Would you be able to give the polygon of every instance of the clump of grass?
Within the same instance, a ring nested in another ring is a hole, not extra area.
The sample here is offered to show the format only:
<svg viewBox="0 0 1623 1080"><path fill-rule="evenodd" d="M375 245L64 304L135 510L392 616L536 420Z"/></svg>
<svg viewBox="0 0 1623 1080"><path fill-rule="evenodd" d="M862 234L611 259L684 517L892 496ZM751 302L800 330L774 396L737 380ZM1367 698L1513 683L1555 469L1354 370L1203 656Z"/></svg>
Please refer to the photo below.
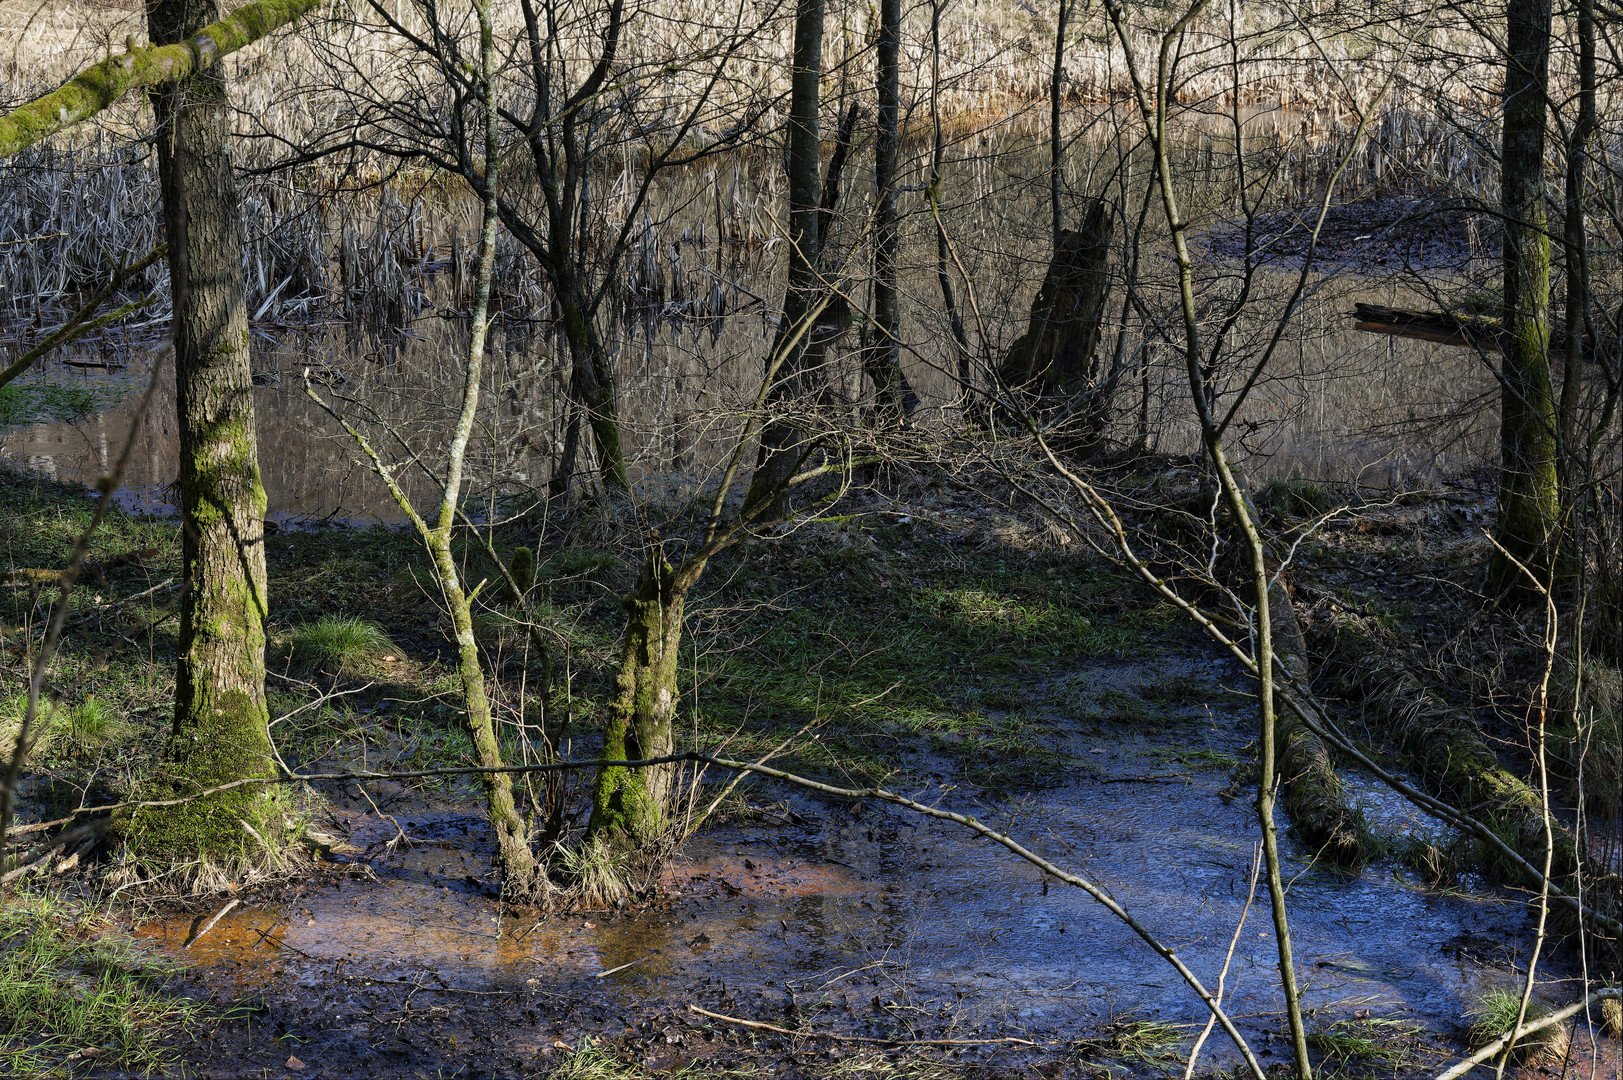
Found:
<svg viewBox="0 0 1623 1080"><path fill-rule="evenodd" d="M331 675L354 676L397 654L395 646L377 623L355 617L323 617L293 630L288 639L288 657L293 669L309 673L320 672Z"/></svg>
<svg viewBox="0 0 1623 1080"><path fill-rule="evenodd" d="M1181 1027L1152 1020L1117 1021L1101 1034L1080 1040L1072 1048L1078 1058L1107 1057L1159 1068L1181 1059L1181 1046L1185 1033Z"/></svg>
<svg viewBox="0 0 1623 1080"><path fill-rule="evenodd" d="M1521 1003L1521 993L1497 988L1481 996L1466 1012L1473 1019L1466 1036L1468 1045L1473 1049L1480 1049L1511 1030L1516 1023ZM1518 1038L1510 1058L1516 1064L1532 1062L1547 1063L1559 1060L1566 1053L1569 1035L1565 1024L1554 1024ZM1530 1023L1549 1015L1551 1010L1534 1000L1528 1003L1524 1021Z"/></svg>
<svg viewBox="0 0 1623 1080"><path fill-rule="evenodd" d="M591 908L607 908L617 901L630 895L632 891L626 880L625 857L618 855L599 838L593 838L576 847L559 844L556 864L566 878L572 881L584 906Z"/></svg>
<svg viewBox="0 0 1623 1080"><path fill-rule="evenodd" d="M83 702L68 711L68 727L74 742L81 750L103 746L112 740L122 729L122 720L117 710L103 699L91 695Z"/></svg>
<svg viewBox="0 0 1623 1080"><path fill-rule="evenodd" d="M1222 692L1208 680L1184 674L1174 674L1140 688L1138 693L1144 700L1179 706L1209 703Z"/></svg>
<svg viewBox="0 0 1623 1080"><path fill-rule="evenodd" d="M0 1073L16 1076L64 1075L78 1062L146 1071L158 1070L175 1061L175 1053L163 1045L166 1038L198 1021L203 1006L191 999L163 992L162 983L177 970L172 964L139 951L133 942L103 932L105 927L48 897L26 897L0 911Z"/></svg>
<svg viewBox="0 0 1623 1080"><path fill-rule="evenodd" d="M588 1037L583 1039L579 1046L565 1054L559 1066L551 1075L556 1080L636 1080L645 1075L644 1071L592 1038Z"/></svg>
<svg viewBox="0 0 1623 1080"><path fill-rule="evenodd" d="M0 700L0 752L9 754L13 748L26 714L28 698L26 694L14 694ZM35 755L48 751L53 742L59 722L56 717L51 702L41 697L34 721L30 724L29 744L25 752Z"/></svg>
<svg viewBox="0 0 1623 1080"><path fill-rule="evenodd" d="M1454 884L1467 869L1462 863L1460 846L1457 842L1450 844L1428 836L1409 836L1397 842L1394 851L1399 860L1416 872L1427 887L1435 889L1444 888Z"/></svg>
<svg viewBox="0 0 1623 1080"><path fill-rule="evenodd" d="M1604 1029L1614 1037L1623 1038L1623 1000L1612 998L1601 1002L1601 1018Z"/></svg>
<svg viewBox="0 0 1623 1080"><path fill-rule="evenodd" d="M1390 1018L1339 1019L1328 1027L1307 1035L1308 1045L1322 1054L1327 1062L1339 1064L1355 1060L1400 1065L1410 1060L1422 1028L1412 1022Z"/></svg>
<svg viewBox="0 0 1623 1080"><path fill-rule="evenodd" d="M28 752L36 760L60 756L75 751L82 752L105 746L123 731L123 724L117 710L104 700L91 695L77 705L67 706L42 697L30 733ZM15 694L0 701L0 753L9 754L26 713L27 694Z"/></svg>

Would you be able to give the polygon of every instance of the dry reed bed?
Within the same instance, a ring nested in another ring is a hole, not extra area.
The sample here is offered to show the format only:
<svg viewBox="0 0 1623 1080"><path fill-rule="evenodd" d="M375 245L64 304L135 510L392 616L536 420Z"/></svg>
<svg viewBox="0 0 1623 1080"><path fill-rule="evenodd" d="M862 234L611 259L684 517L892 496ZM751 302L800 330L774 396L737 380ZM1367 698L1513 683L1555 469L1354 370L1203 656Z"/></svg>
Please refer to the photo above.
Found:
<svg viewBox="0 0 1623 1080"><path fill-rule="evenodd" d="M403 175L390 157L361 149L291 174L275 171L288 152L354 137L409 147L417 120L445 116L454 106L434 64L379 22L323 16L229 61L242 138L239 145L250 311L259 317L306 313L323 303L372 326L405 326L424 312L425 273L447 268L458 282L468 253L466 207L420 169ZM1474 25L1468 8L1428 14L1393 27L1360 26L1255 1L1210 7L1182 39L1177 71L1180 139L1190 180L1212 183L1231 168L1235 151L1225 109L1248 101L1247 153L1277 175L1270 197L1302 201L1322 191L1345 156L1342 195L1443 190L1489 201L1497 188L1496 119L1483 105L1498 88L1490 21ZM595 169L587 243L605 246L626 220L646 153L671 143L682 127L694 147L748 123L743 143L780 123L792 13L783 0L742 0L722 9L709 0L659 0L630 10L618 72L593 121L602 161ZM151 117L139 100L114 110L104 121L0 165L0 306L25 319L104 276L109 263L140 257L155 242L157 194L150 160L118 136L146 131ZM621 310L646 305L715 314L739 302L673 246L683 241L771 241L781 212L778 170L769 153L713 163L701 195L686 177L661 186L631 224L632 255L614 289ZM1043 171L1033 149L1041 130L1027 104L1046 95L1054 13L1011 3L954 1L943 9L941 107L953 124L954 158L1025 140L1033 180ZM138 13L111 5L36 6L0 4L0 97L20 100L143 31ZM825 51L831 106L871 96L874 28L870 6L831 0ZM1119 100L1129 91L1122 54L1098 11L1078 13L1064 71L1071 101ZM930 69L928 4L908 9L903 65L911 131L926 129ZM575 78L599 41L604 17L600 4L565 0L556 9L555 47ZM538 267L504 236L496 288L509 311L545 312L550 306ZM1075 112L1084 157L1135 126L1130 110ZM420 31L422 9L407 0L385 0L389 17ZM1353 117L1378 102L1382 112L1363 145L1355 148ZM519 43L516 4L499 4L502 40ZM506 73L508 101L525 100L525 73L517 63ZM1144 57L1160 13L1145 7L1136 46ZM1616 121L1605 135L1608 157L1623 158ZM162 292L161 267L144 284ZM717 61L723 78L704 92ZM1607 101L1602 116L1623 115Z"/></svg>

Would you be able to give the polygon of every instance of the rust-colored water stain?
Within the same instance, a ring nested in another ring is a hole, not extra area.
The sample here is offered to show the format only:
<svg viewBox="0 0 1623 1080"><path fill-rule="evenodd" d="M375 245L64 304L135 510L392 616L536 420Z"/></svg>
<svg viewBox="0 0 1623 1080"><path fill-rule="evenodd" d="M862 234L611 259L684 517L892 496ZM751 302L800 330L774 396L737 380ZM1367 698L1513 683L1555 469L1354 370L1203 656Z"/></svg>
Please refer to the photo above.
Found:
<svg viewBox="0 0 1623 1080"><path fill-rule="evenodd" d="M210 969L215 976L241 989L266 984L278 972L287 920L281 912L268 908L248 907L231 910L188 948L186 944L198 927L211 917L206 913L200 916L182 915L153 920L132 927L134 936L187 963Z"/></svg>

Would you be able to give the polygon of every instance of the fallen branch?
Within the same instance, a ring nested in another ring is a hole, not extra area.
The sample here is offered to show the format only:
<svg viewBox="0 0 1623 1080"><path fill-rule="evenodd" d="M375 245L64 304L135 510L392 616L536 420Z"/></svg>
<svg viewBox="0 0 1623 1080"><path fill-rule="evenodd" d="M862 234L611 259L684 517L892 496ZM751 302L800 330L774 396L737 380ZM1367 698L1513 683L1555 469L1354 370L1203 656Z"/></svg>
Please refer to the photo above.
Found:
<svg viewBox="0 0 1623 1080"><path fill-rule="evenodd" d="M229 912L241 903L240 898L234 898L229 901L210 918L207 923L191 935L183 945L182 949L188 949L198 940L210 932L219 921Z"/></svg>
<svg viewBox="0 0 1623 1080"><path fill-rule="evenodd" d="M1372 621L1345 615L1337 620L1327 658L1337 691L1347 698L1361 699L1403 745L1431 782L1466 806L1482 808L1509 832L1508 840L1529 862L1543 858L1546 841L1546 808L1540 793L1503 767L1483 737L1476 719L1464 710L1453 707L1415 674L1398 649L1399 642ZM1553 866L1557 877L1570 876L1578 865L1575 840L1565 828L1554 826ZM1542 875L1532 874L1527 883L1536 888Z"/></svg>
<svg viewBox="0 0 1623 1080"><path fill-rule="evenodd" d="M116 268L111 280L61 326L52 331L46 338L27 350L0 374L0 387L7 384L25 372L37 361L59 345L96 331L144 307L151 302L155 294L133 301L92 319L95 312L115 294L130 279L167 254L167 243L161 243L135 263Z"/></svg>

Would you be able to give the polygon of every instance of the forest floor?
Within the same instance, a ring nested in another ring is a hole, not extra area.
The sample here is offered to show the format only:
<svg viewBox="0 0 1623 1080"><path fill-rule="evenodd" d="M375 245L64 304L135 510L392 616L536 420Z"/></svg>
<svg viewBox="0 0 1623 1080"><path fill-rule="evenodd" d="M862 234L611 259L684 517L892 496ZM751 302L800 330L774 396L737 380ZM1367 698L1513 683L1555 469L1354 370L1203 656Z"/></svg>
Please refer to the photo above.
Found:
<svg viewBox="0 0 1623 1080"><path fill-rule="evenodd" d="M447 779L311 785L293 795L298 816L327 852L284 876L204 898L110 889L95 859L26 883L13 908L50 907L67 940L119 942L160 966L125 965L176 1007L152 1022L147 1043L84 1026L55 1039L13 1031L0 1056L18 1075L138 1072L155 1064L196 1076L557 1076L567 1080L643 1080L657 1075L875 1077L1182 1075L1202 1017L1177 977L1096 904L949 824L751 781L619 906L520 911L501 906L483 813L470 785ZM841 784L877 782L976 815L1057 862L1097 879L1212 984L1228 959L1227 1001L1266 1065L1288 1064L1266 906L1246 906L1256 825L1246 796L1254 719L1244 679L1172 609L995 488L924 474L855 495L833 516L737 549L711 569L692 604L682 712L690 744L752 758L805 731L773 764ZM1437 860L1450 835L1371 781L1349 773L1381 855L1358 874L1328 869L1289 842L1293 927L1320 1072L1357 1077L1432 1074L1459 1052L1473 1002L1524 972L1533 928L1525 898ZM414 538L387 530L310 529L270 536L274 737L292 768L419 769L464 762L449 641ZM128 795L161 750L172 692L178 539L173 521L115 516L98 535L51 688L61 702L20 788L24 820L44 821ZM1443 681L1486 669L1508 689L1526 680L1537 628L1474 606L1491 497L1466 487L1386 504L1361 504L1326 522L1300 546L1293 581L1303 611L1340 605L1403 628ZM552 724L568 716L572 753L587 756L606 695L637 529L585 512L536 543L551 627L567 645ZM17 686L51 591L43 587L89 516L80 490L8 474L0 485L0 546L12 579L0 606L8 685ZM480 623L500 707L516 720L534 666L499 611ZM1618 1076L1618 1043L1580 1030L1565 1059L1522 1067L1524 1075ZM1283 529L1300 522L1335 492L1282 484L1259 500ZM384 637L324 638L309 628L337 616L373 621ZM1231 1074L1239 1060L1218 1031L1204 1046L1197 1074ZM1554 1002L1571 998L1571 961L1558 952L1538 990ZM61 983L71 989L93 963L63 946ZM1138 491L1186 482L1188 470L1163 461ZM492 573L470 549L470 580ZM0 954L22 939L0 926ZM569 789L577 815L587 777Z"/></svg>

